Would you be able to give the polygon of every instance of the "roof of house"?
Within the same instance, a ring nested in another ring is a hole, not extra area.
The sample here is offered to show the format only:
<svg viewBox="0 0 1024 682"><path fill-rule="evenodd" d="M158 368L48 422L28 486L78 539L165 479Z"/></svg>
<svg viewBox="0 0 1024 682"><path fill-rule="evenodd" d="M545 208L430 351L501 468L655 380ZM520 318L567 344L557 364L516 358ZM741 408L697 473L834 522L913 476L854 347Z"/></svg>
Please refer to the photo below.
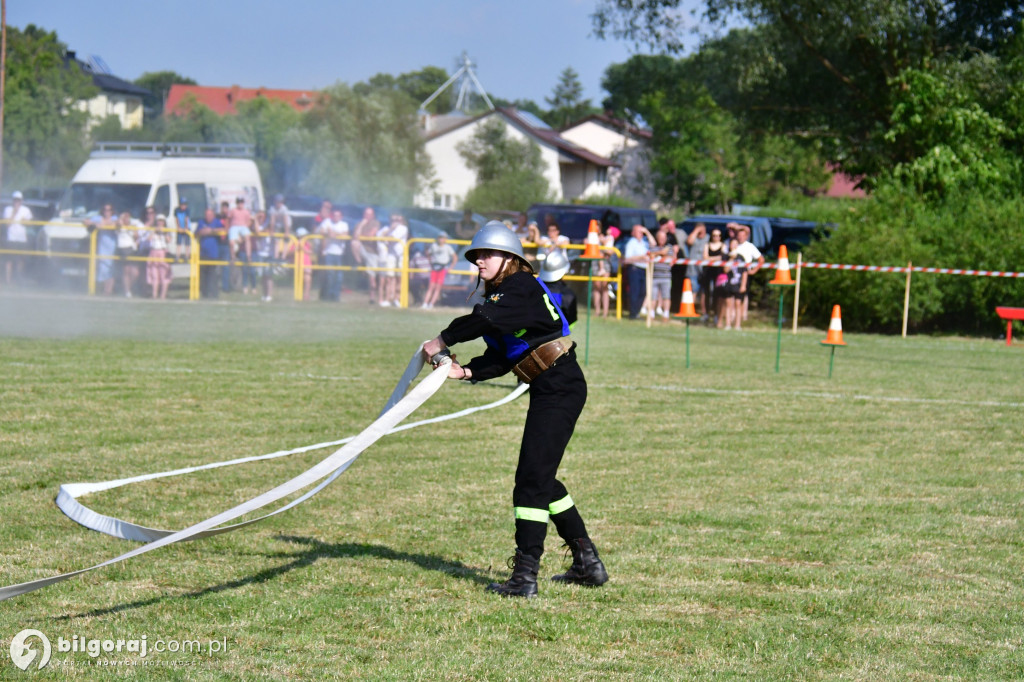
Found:
<svg viewBox="0 0 1024 682"><path fill-rule="evenodd" d="M111 74L94 70L92 65L77 58L75 52L68 50L64 58L66 64L75 63L83 73L91 76L94 85L104 92L114 92L144 97L152 94L149 90Z"/></svg>
<svg viewBox="0 0 1024 682"><path fill-rule="evenodd" d="M285 102L298 111L305 111L311 107L315 100L315 91L272 89L263 87L253 88L243 88L237 85L225 87L173 84L170 89L165 104L165 113L180 113L179 109L186 97L190 96L219 115L237 113L236 103L261 98Z"/></svg>
<svg viewBox="0 0 1024 682"><path fill-rule="evenodd" d="M823 196L834 198L864 198L868 195L864 190L857 186L864 176L854 177L844 173L838 165L834 164L829 164L829 168L833 173L828 187Z"/></svg>
<svg viewBox="0 0 1024 682"><path fill-rule="evenodd" d="M649 139L652 137L652 132L647 129L641 128L631 124L627 121L612 116L607 112L600 114L592 114L575 121L559 130L563 132L588 122L594 122L602 126L631 137Z"/></svg>
<svg viewBox="0 0 1024 682"><path fill-rule="evenodd" d="M447 116L431 118L432 124L439 123L436 128L427 132L426 137L427 141L435 139L450 132L493 115L499 115L529 137L558 150L563 159L570 162L583 162L598 166L609 167L618 165L616 162L594 153L567 140L534 115L511 107L499 107L476 116L463 118Z"/></svg>

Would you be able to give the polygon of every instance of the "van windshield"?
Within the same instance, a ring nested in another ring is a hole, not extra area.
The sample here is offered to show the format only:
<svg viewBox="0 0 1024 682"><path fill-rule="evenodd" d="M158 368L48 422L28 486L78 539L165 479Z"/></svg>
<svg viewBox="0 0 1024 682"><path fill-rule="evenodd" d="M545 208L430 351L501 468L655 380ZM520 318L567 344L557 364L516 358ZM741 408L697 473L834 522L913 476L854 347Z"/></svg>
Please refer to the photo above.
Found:
<svg viewBox="0 0 1024 682"><path fill-rule="evenodd" d="M135 217L142 219L151 186L144 184L100 183L73 183L63 196L60 203L61 214L70 217L83 217L92 213L99 213L105 203L113 204L116 214L127 210Z"/></svg>

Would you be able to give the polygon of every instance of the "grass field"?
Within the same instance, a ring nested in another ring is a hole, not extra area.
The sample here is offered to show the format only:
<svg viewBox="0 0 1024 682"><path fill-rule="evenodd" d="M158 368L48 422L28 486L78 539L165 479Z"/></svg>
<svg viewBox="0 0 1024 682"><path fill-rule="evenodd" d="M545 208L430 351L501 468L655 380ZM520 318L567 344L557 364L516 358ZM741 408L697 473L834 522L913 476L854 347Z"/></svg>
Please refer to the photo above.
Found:
<svg viewBox="0 0 1024 682"><path fill-rule="evenodd" d="M504 561L512 553L511 486L527 397L502 408L387 437L367 451L337 482L300 507L238 532L169 547L0 604L0 679L119 677L144 674L155 679L614 680L1007 680L1024 678L1024 461L1024 349L993 340L847 335L830 380L823 330L784 335L780 374L774 371L776 331L764 323L742 333L691 328L691 369L685 369L683 326L593 321L587 373L591 395L560 472L583 513L612 578L599 590L560 586L545 580L566 565L553 532L541 564L540 598L505 601L483 591L485 583L508 576ZM454 311L377 310L363 304L249 305L16 297L0 297L0 546L0 585L21 582L97 564L137 545L79 527L52 502L61 482L105 480L291 448L353 435L373 420L419 342L437 333ZM256 495L313 465L328 450L130 486L83 498L95 510L151 526L180 529ZM220 640L227 650L92 656L57 650L57 639ZM451 381L412 418L436 416L499 399L515 386L507 379L473 386ZM11 638L26 627L41 630L55 646L48 668L23 674L6 655Z"/></svg>

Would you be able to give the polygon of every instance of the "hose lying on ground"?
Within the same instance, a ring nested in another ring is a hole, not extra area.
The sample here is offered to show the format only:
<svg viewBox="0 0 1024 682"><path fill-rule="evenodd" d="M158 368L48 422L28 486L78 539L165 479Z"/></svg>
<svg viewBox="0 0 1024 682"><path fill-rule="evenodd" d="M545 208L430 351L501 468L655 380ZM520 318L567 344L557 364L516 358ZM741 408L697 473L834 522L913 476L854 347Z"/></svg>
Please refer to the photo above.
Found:
<svg viewBox="0 0 1024 682"><path fill-rule="evenodd" d="M87 527L120 538L144 541L148 543L116 557L90 567L50 577L0 588L0 601L24 594L153 550L169 544L233 531L258 522L291 508L310 498L332 482L351 465L360 454L385 435L417 426L453 419L510 402L527 390L528 384L523 384L499 401L399 427L400 423L425 402L443 385L449 371L450 359L446 359L406 395L406 391L424 365L421 346L414 355L378 418L359 434L345 439L285 451L105 482L63 484L58 492L57 504L70 518ZM303 473L258 496L187 528L176 531L149 528L112 517L99 514L78 502L77 498L87 494L152 479L180 475L202 470L286 456L341 444L339 449ZM326 477L318 485L300 497L272 512L261 517L226 526L222 524L266 506Z"/></svg>

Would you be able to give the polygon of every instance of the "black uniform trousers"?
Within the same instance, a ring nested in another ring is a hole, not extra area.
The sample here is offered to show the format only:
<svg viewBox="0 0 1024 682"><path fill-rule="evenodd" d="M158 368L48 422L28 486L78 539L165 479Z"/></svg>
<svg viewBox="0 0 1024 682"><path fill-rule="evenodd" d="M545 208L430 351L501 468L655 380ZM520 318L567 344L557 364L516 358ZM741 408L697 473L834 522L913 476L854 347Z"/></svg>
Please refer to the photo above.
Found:
<svg viewBox="0 0 1024 682"><path fill-rule="evenodd" d="M516 509L516 545L524 553L538 558L542 555L548 517L553 522L560 536L567 540L587 537L586 528L564 485L556 477L557 470L586 401L587 384L573 350L530 383L530 403L525 424L513 493L513 504Z"/></svg>

